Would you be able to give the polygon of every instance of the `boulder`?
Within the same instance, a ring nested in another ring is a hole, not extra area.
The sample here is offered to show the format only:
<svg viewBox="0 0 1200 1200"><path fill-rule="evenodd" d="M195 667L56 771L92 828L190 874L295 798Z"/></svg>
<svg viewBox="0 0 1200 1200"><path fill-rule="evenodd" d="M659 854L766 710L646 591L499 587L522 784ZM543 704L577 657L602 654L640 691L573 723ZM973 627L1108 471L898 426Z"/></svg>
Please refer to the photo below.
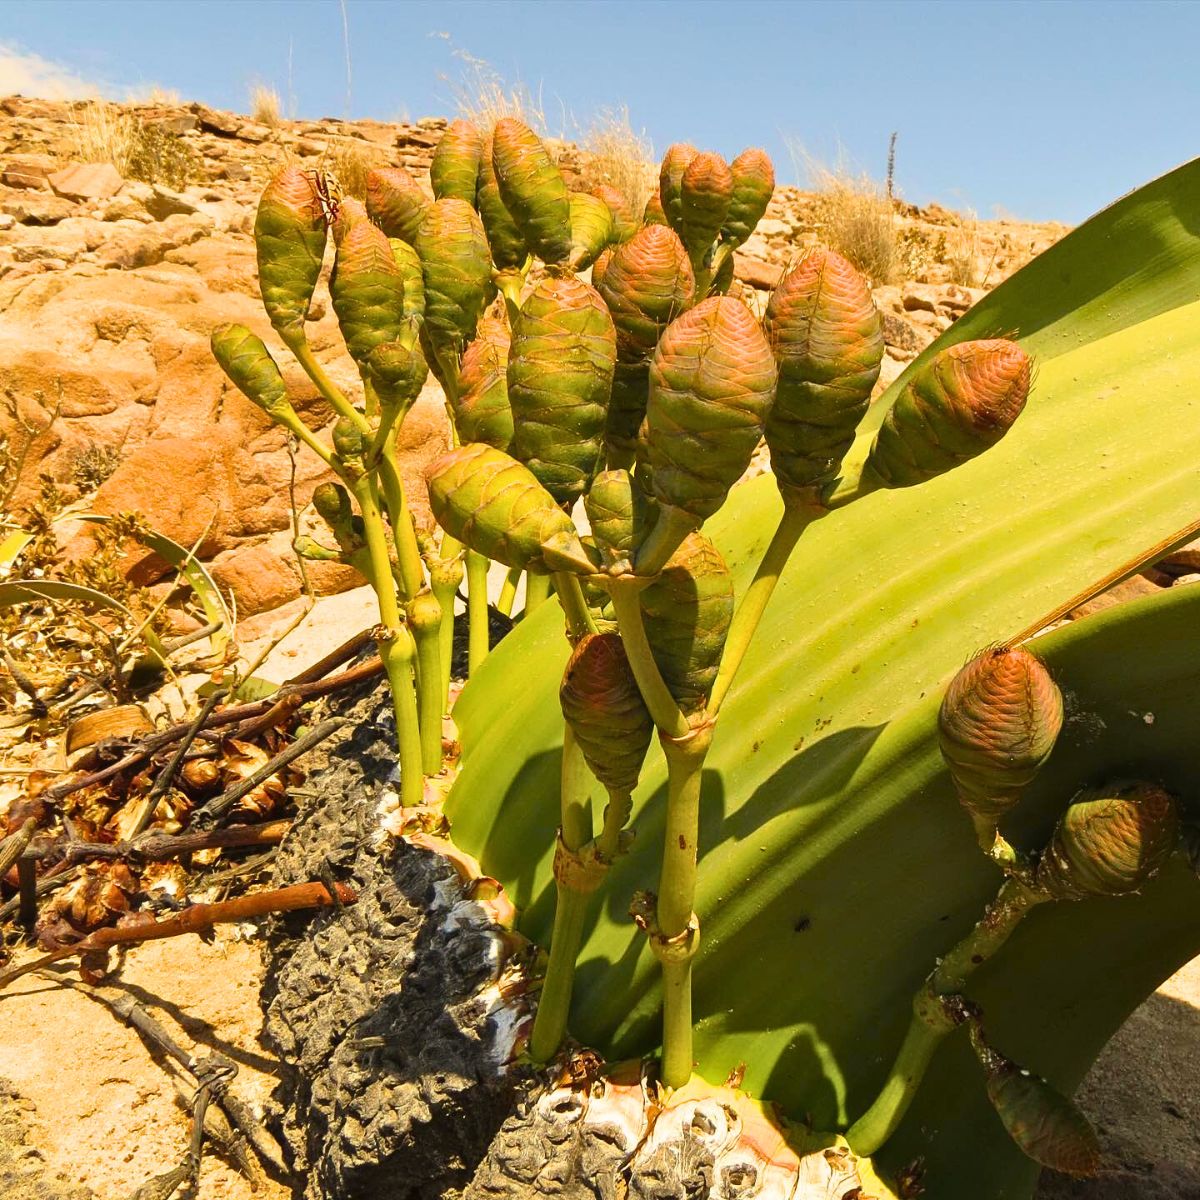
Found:
<svg viewBox="0 0 1200 1200"><path fill-rule="evenodd" d="M53 191L59 196L78 201L107 199L119 192L125 181L118 170L110 163L73 163L49 176L48 181Z"/></svg>
<svg viewBox="0 0 1200 1200"><path fill-rule="evenodd" d="M19 189L45 190L49 189L49 176L57 169L57 162L52 156L43 154L20 154L11 156L6 160L0 174L0 181L6 186Z"/></svg>

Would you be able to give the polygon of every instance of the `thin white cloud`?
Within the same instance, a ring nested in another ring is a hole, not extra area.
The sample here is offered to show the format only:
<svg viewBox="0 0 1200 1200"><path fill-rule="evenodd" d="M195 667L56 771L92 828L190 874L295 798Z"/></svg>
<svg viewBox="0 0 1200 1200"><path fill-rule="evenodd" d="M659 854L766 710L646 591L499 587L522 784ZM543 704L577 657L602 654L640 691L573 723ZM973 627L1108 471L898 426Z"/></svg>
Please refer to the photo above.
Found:
<svg viewBox="0 0 1200 1200"><path fill-rule="evenodd" d="M104 83L86 79L66 64L51 60L11 43L0 42L0 96L16 94L43 99L57 100L90 98L111 95L113 89Z"/></svg>

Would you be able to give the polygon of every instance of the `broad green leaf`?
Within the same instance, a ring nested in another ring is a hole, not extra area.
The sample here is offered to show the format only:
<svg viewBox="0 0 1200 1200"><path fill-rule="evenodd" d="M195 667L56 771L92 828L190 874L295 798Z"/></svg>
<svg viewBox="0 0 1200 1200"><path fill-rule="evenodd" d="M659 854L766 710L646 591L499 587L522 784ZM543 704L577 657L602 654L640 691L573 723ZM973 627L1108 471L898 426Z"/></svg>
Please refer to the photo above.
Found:
<svg viewBox="0 0 1200 1200"><path fill-rule="evenodd" d="M1183 223L1200 205L1200 161L1128 197L1070 235L961 320L963 337L1014 331L1037 353L1038 373L1026 413L1006 440L983 457L922 487L871 495L811 527L792 559L722 715L703 784L699 909L704 941L696 969L697 1052L703 1074L718 1080L743 1060L749 1089L828 1126L858 1115L882 1077L907 1018L908 999L934 958L974 921L995 881L951 795L931 738L938 689L976 649L1024 630L1055 605L1195 519L1200 481L1200 237ZM456 840L511 890L530 935L548 941L561 722L555 693L566 653L556 606L546 606L489 657L456 706L465 763L448 805ZM1194 697L1200 673L1196 603L1184 594L1073 627L1039 642L1062 673L1076 715L1030 810L1045 829L1071 789L1110 769L1158 769L1186 793L1195 786L1179 765L1198 741ZM1175 874L1100 923L1084 906L1037 917L1010 949L1029 946L1008 998L988 1018L999 1046L1061 1087L1071 1085L1124 1012L1200 944L1198 921L1171 907L1196 884ZM635 801L636 846L613 872L584 944L571 1032L616 1053L650 1052L657 1045L658 971L624 912L634 888L655 886L665 790L661 755L654 751ZM932 1198L1027 1196L1030 1172L1007 1143L960 1046L939 1056L944 1111L923 1097L926 1133L914 1117L889 1152L929 1156ZM743 591L781 510L766 478L737 489L709 527ZM1067 1022L1071 988L1105 970L1121 981ZM1072 936L1050 950L1034 936L1062 920ZM976 1145L997 1133L982 1179ZM1040 980L1038 996L1020 990L1023 971ZM1137 938L1131 928L1148 913L1159 923Z"/></svg>

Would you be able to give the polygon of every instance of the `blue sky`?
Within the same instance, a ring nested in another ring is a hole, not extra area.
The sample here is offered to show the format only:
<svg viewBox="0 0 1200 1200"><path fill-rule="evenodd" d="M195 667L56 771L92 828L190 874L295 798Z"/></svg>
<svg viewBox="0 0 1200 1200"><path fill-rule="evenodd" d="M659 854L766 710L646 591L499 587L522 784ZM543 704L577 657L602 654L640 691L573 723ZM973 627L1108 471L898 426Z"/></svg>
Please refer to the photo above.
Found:
<svg viewBox="0 0 1200 1200"><path fill-rule="evenodd" d="M800 3L712 0L344 0L352 66L349 115L384 119L447 113L464 66L456 50L483 58L503 77L539 89L552 126L566 113L582 123L599 107L625 104L660 152L673 140L686 140L731 156L750 143L764 146L775 158L781 180L795 181L786 139L829 161L842 152L857 166L882 177L889 134L898 130L896 182L906 199L1029 218L1078 222L1122 193L1200 152L1200 2L869 0ZM74 91L99 85L117 97L154 83L217 106L245 111L252 82L272 84L301 117L346 116L347 90L341 0L0 0L0 91Z"/></svg>

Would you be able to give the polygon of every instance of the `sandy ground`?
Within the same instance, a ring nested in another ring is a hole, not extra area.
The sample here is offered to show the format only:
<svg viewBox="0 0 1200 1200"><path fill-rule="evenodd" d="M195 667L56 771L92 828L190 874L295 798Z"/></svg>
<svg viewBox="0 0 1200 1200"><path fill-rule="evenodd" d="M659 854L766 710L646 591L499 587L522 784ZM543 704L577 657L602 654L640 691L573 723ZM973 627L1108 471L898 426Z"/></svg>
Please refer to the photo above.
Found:
<svg viewBox="0 0 1200 1200"><path fill-rule="evenodd" d="M12 985L0 1002L0 1076L20 1098L26 1165L41 1168L18 1186L30 1197L38 1196L34 1179L39 1173L48 1195L71 1194L71 1188L84 1187L98 1200L128 1200L135 1189L184 1160L190 1134L190 1119L177 1100L173 1077L184 1081L191 1095L191 1077L154 1057L137 1031L123 1024L106 1006L55 979L33 974ZM144 944L129 953L114 983L148 1007L180 1045L202 1057L211 1048L233 1059L240 1069L232 1087L257 1110L274 1085L274 1064L259 1044L259 952L234 931L222 930L208 943L193 935ZM246 1180L214 1153L205 1153L198 1195L203 1200L247 1200L253 1194ZM288 1190L269 1183L257 1193L258 1200L281 1200ZM0 1188L7 1198L25 1200L21 1192ZM73 978L69 967L63 967L60 980ZM0 1160L0 1186L5 1180Z"/></svg>

